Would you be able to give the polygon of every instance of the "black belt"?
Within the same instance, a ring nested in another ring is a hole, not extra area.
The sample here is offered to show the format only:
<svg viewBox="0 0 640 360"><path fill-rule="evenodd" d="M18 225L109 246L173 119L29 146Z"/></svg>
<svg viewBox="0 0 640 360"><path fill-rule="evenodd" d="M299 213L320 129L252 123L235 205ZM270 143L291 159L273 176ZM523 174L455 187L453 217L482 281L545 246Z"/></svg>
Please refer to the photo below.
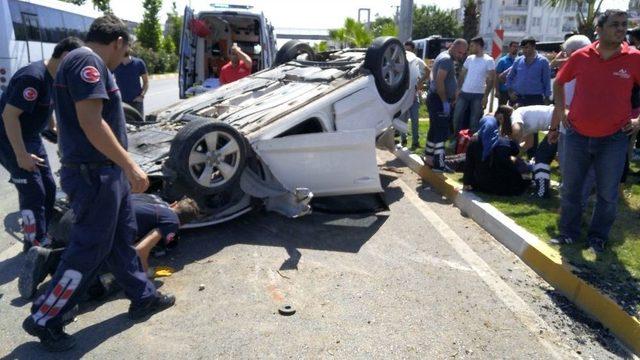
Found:
<svg viewBox="0 0 640 360"><path fill-rule="evenodd" d="M74 163L62 163L62 166L67 168L74 169L81 169L94 170L108 167L112 167L116 165L111 161L101 161L100 162L96 162Z"/></svg>

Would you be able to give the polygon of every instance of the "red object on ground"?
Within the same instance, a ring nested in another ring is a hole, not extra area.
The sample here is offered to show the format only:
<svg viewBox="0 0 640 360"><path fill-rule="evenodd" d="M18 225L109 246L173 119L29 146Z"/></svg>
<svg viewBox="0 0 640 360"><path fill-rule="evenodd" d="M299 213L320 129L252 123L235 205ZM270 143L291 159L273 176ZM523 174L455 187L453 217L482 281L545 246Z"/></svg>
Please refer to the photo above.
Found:
<svg viewBox="0 0 640 360"><path fill-rule="evenodd" d="M470 130L471 129L464 129L459 131L457 138L456 145L456 154L461 154L466 153L468 147L471 141L472 135L473 135Z"/></svg>
<svg viewBox="0 0 640 360"><path fill-rule="evenodd" d="M225 65L224 65L220 71L220 83L225 84L233 82L251 74L252 69L243 62L245 61L240 60L238 66L234 68L231 62L229 62Z"/></svg>
<svg viewBox="0 0 640 360"><path fill-rule="evenodd" d="M196 36L201 37L205 37L211 34L211 32L208 27L206 23L202 20L196 19L192 19L190 22L189 27L193 34L194 33Z"/></svg>

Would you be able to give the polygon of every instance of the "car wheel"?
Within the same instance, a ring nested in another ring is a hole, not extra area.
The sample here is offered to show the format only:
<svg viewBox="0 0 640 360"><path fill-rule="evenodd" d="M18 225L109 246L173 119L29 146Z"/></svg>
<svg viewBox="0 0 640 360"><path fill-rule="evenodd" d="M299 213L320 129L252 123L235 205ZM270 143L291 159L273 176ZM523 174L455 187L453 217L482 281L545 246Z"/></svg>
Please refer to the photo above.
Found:
<svg viewBox="0 0 640 360"><path fill-rule="evenodd" d="M141 125L145 122L142 116L136 109L129 105L123 102L122 105L124 112L125 117L125 121L127 124L136 125L136 126Z"/></svg>
<svg viewBox="0 0 640 360"><path fill-rule="evenodd" d="M294 60L299 56L303 54L307 54L307 59L305 60L313 61L315 57L315 53L311 47L306 43L299 41L295 40L291 40L286 43L277 51L274 63L274 67L288 62Z"/></svg>
<svg viewBox="0 0 640 360"><path fill-rule="evenodd" d="M364 67L370 71L374 77L376 86L379 93L383 100L388 103L396 103L403 97L408 87L409 81L409 70L404 48L403 44L398 39L391 37L380 37L375 39L371 46L367 49L365 57Z"/></svg>
<svg viewBox="0 0 640 360"><path fill-rule="evenodd" d="M192 195L208 195L217 194L231 188L238 182L246 161L246 140L236 129L227 124L205 120L196 120L188 123L181 129L172 142L169 154L169 161L172 167L177 173L177 179L185 189L189 189Z"/></svg>

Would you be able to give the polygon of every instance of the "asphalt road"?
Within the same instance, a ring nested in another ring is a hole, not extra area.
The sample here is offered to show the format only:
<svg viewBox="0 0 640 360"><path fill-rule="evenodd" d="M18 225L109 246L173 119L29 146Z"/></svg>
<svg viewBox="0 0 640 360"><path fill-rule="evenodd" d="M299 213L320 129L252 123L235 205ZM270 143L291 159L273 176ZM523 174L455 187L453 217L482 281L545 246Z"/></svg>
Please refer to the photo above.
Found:
<svg viewBox="0 0 640 360"><path fill-rule="evenodd" d="M18 199L17 194L13 185L8 183L9 175L4 168L0 167L0 192L3 201L0 201L0 215L4 222L4 227L5 233L0 236L0 252L6 249L14 243L20 235L18 225ZM147 113L163 108L179 101L177 78L164 79L151 80L149 90L145 100L144 106ZM60 169L59 160L57 154L57 146L45 140L45 146L50 159L52 169L54 173Z"/></svg>
<svg viewBox="0 0 640 360"><path fill-rule="evenodd" d="M8 245L0 253L0 357L23 359L70 358L356 358L462 358L601 359L630 357L628 353L610 336L560 296L508 250L433 191L388 153L378 153L388 211L338 214L356 199L327 201L323 210L298 219L288 219L272 213L253 212L225 224L184 233L177 248L163 258L153 259L152 266L166 265L176 269L172 276L157 280L160 290L177 295L177 306L136 325L126 318L128 302L121 294L107 302L83 304L82 314L66 329L77 338L77 348L57 357L44 353L38 343L19 329L30 305L18 297L16 280L22 261L20 246L3 233L0 237ZM281 316L277 310L288 304L297 311L293 316ZM17 207L7 194L2 206Z"/></svg>

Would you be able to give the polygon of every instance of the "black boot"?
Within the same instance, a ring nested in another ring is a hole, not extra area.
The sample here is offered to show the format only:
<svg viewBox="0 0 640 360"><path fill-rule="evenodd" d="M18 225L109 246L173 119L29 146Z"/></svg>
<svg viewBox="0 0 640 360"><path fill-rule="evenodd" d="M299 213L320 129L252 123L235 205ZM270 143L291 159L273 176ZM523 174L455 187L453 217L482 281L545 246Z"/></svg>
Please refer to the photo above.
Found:
<svg viewBox="0 0 640 360"><path fill-rule="evenodd" d="M65 333L62 326L49 328L37 325L31 315L24 320L22 325L23 329L29 334L39 338L42 345L50 352L60 352L68 350L75 346L75 339L71 336Z"/></svg>
<svg viewBox="0 0 640 360"><path fill-rule="evenodd" d="M433 159L434 165L432 169L432 171L439 173L454 173L454 171L446 165L444 157L444 154L436 154Z"/></svg>
<svg viewBox="0 0 640 360"><path fill-rule="evenodd" d="M550 189L549 191L550 184L550 180L548 179L535 179L536 189L533 195L536 197L541 198L549 198L550 194Z"/></svg>
<svg viewBox="0 0 640 360"><path fill-rule="evenodd" d="M47 260L51 251L51 250L38 246L33 246L28 250L18 281L18 288L20 295L23 299L28 299L32 298L36 291L38 286L48 274Z"/></svg>
<svg viewBox="0 0 640 360"><path fill-rule="evenodd" d="M132 320L141 320L145 319L158 312L160 312L174 305L175 303L175 296L162 294L157 291L157 295L151 300L144 304L134 306L133 303L129 308L129 318Z"/></svg>

